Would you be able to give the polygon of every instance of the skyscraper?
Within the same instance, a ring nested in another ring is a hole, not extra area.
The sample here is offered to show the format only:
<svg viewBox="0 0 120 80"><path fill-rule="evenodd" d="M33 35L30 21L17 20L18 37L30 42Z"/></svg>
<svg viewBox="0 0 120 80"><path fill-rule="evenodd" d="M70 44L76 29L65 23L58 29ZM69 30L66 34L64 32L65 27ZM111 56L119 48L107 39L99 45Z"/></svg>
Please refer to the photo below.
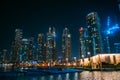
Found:
<svg viewBox="0 0 120 80"><path fill-rule="evenodd" d="M63 31L62 38L62 48L63 60L65 60L70 61L71 59L71 35L68 29L69 28L65 28Z"/></svg>
<svg viewBox="0 0 120 80"><path fill-rule="evenodd" d="M80 43L80 51L79 58L86 57L88 57L87 54L88 49L87 48L88 41L87 30L85 28L81 27L79 30L80 34L80 39L79 37Z"/></svg>
<svg viewBox="0 0 120 80"><path fill-rule="evenodd" d="M89 39L88 43L89 41L88 45L88 49L92 56L97 54L100 53L101 53L102 49L101 35L100 32L100 22L97 12L93 12L89 13L86 17L87 24L88 34L88 39L89 37L88 41Z"/></svg>
<svg viewBox="0 0 120 80"><path fill-rule="evenodd" d="M44 34L38 34L38 40L37 38L38 43L37 52L37 58L38 62L41 62L46 61L46 52L44 44L45 46L45 39Z"/></svg>
<svg viewBox="0 0 120 80"><path fill-rule="evenodd" d="M28 39L24 39L26 38L22 39L22 43L21 54L22 52L20 59L22 61L28 61L28 53L29 55L28 47L29 43Z"/></svg>
<svg viewBox="0 0 120 80"><path fill-rule="evenodd" d="M107 46L107 51L105 52L110 53L111 52L110 49L110 41L109 43L110 39L109 41L110 37L110 32L111 31L106 31L106 44L104 46ZM108 17L107 22L107 29L109 30L110 26L110 17ZM105 48L106 47L104 47L104 48ZM105 50L104 49L104 51L105 51Z"/></svg>
<svg viewBox="0 0 120 80"><path fill-rule="evenodd" d="M15 32L15 40L14 51L13 58L14 62L19 62L20 60L20 55L21 53L20 52L22 40L22 34L23 34L21 29L16 29Z"/></svg>
<svg viewBox="0 0 120 80"><path fill-rule="evenodd" d="M53 27L52 29L50 26L49 31L47 34L47 40L46 44L47 48L47 56L46 54L47 61L55 61L56 59L56 37L55 28Z"/></svg>
<svg viewBox="0 0 120 80"><path fill-rule="evenodd" d="M32 37L28 39L29 44L28 47L28 51L29 55L28 53L28 59L29 61L37 59L35 57L35 51L34 53L35 49L34 42L34 37Z"/></svg>

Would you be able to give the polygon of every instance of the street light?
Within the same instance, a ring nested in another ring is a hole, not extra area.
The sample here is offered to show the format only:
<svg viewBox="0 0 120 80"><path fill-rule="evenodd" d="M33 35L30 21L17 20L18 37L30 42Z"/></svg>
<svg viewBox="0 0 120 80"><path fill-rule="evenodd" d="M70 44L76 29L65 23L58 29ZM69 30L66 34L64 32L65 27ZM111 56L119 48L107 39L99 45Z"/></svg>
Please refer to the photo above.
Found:
<svg viewBox="0 0 120 80"><path fill-rule="evenodd" d="M83 65L82 65L84 69L84 55L82 55L82 57Z"/></svg>
<svg viewBox="0 0 120 80"><path fill-rule="evenodd" d="M88 59L90 62L90 52L86 53L88 54Z"/></svg>
<svg viewBox="0 0 120 80"><path fill-rule="evenodd" d="M88 64L90 69L91 65L90 58L91 57L90 52L86 53L88 54L88 59L89 63Z"/></svg>

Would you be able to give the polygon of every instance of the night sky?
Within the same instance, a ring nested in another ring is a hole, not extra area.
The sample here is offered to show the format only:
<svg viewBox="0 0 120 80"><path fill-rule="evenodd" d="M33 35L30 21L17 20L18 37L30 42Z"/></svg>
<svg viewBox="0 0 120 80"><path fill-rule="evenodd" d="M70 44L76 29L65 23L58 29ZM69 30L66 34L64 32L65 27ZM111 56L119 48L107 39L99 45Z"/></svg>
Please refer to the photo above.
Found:
<svg viewBox="0 0 120 80"><path fill-rule="evenodd" d="M35 39L37 38L37 34L39 33L43 33L46 35L47 32L49 27L53 27L54 26L56 30L57 40L57 49L58 53L61 53L61 47L62 37L61 39L62 32L65 27L68 27L72 36L72 52L73 56L77 56L77 55L79 52L79 33L78 29L81 27L86 27L86 15L89 13L95 11L96 13L97 11L101 21L101 26L105 31L107 21L107 17L110 16L112 24L114 24L119 21L117 16L118 14L115 2L115 0L36 0L13 0L3 0L5 1L0 1L0 50L4 49L5 48L10 49L10 44L11 46L12 41L14 41L15 32L13 31L17 28L19 28L23 29L23 36L24 38L35 37Z"/></svg>

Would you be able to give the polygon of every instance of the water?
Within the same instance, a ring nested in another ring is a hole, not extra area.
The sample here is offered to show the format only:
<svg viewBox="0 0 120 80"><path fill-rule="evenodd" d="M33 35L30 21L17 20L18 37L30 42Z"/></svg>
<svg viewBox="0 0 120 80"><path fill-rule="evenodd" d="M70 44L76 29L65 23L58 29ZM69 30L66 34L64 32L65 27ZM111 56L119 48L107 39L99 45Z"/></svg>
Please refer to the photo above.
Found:
<svg viewBox="0 0 120 80"><path fill-rule="evenodd" d="M62 74L48 75L38 75L34 76L36 75L32 76L33 75L29 76L23 76L9 77L4 77L0 78L0 80L120 80L120 71L111 71L107 72L103 71L104 72L96 71L91 72L87 71L83 71L85 72L77 73L70 73Z"/></svg>

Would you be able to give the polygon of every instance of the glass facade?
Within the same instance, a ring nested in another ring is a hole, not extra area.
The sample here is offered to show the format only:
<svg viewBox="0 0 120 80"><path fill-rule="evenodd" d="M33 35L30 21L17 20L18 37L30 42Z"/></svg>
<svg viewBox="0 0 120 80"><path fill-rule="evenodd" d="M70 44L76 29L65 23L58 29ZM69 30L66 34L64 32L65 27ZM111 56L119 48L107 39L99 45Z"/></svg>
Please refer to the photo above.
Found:
<svg viewBox="0 0 120 80"><path fill-rule="evenodd" d="M86 16L87 25L88 35L88 50L91 54L93 56L97 54L101 53L102 49L101 45L102 46L101 38L100 29L100 21L97 13L96 12L92 12L90 13Z"/></svg>
<svg viewBox="0 0 120 80"><path fill-rule="evenodd" d="M71 60L71 35L68 28L66 28L63 30L62 39L62 50L63 60L66 61L66 60L69 61Z"/></svg>

